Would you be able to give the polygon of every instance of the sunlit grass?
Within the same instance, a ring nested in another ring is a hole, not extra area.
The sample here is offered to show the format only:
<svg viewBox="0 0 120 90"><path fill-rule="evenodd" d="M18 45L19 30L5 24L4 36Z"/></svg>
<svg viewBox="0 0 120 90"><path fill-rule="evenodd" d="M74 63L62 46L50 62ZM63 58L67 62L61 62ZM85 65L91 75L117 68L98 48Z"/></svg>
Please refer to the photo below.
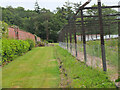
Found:
<svg viewBox="0 0 120 90"><path fill-rule="evenodd" d="M3 68L3 88L55 88L59 86L59 79L60 81L59 73L59 69L57 65L57 61L54 58L53 51L53 47L40 47L42 48L37 47L39 48L35 48L31 51L27 53L23 56L18 57L18 58L4 67Z"/></svg>
<svg viewBox="0 0 120 90"><path fill-rule="evenodd" d="M2 49L2 39L0 39L0 65L2 65L2 55L1 57Z"/></svg>

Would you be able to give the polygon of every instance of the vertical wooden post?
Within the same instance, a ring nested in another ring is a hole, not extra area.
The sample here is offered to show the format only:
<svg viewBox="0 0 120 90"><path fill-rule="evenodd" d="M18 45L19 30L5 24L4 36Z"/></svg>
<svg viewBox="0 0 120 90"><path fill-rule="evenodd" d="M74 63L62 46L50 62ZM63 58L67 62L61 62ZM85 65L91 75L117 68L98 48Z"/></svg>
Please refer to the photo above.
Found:
<svg viewBox="0 0 120 90"><path fill-rule="evenodd" d="M83 40L82 33L81 35L81 42Z"/></svg>
<svg viewBox="0 0 120 90"><path fill-rule="evenodd" d="M120 78L120 22L119 20L118 23L118 78ZM120 82L119 85L120 87ZM120 20L120 18L118 19Z"/></svg>
<svg viewBox="0 0 120 90"><path fill-rule="evenodd" d="M88 35L88 42L89 40L89 33Z"/></svg>
<svg viewBox="0 0 120 90"><path fill-rule="evenodd" d="M118 78L120 78L120 64L119 66L120 62L120 16L117 18L119 19L118 22ZM120 13L120 8L118 9L118 13ZM120 6L120 0L118 4ZM120 86L120 81L119 84L118 86Z"/></svg>
<svg viewBox="0 0 120 90"><path fill-rule="evenodd" d="M97 39L97 29L95 28L93 29L96 29L96 41Z"/></svg>
<svg viewBox="0 0 120 90"><path fill-rule="evenodd" d="M58 39L59 43L59 47L61 44L61 33L60 31Z"/></svg>
<svg viewBox="0 0 120 90"><path fill-rule="evenodd" d="M101 2L101 0L98 0L98 8L99 16L99 20L100 32L101 44L102 58L103 67L103 71L107 71L106 60L105 50L104 39L104 32L103 28L102 15Z"/></svg>
<svg viewBox="0 0 120 90"><path fill-rule="evenodd" d="M66 34L67 46L67 50L68 48L68 28L66 26Z"/></svg>
<svg viewBox="0 0 120 90"><path fill-rule="evenodd" d="M93 40L92 31L93 30L90 30L91 32L91 40ZM92 27L90 28L92 29Z"/></svg>
<svg viewBox="0 0 120 90"><path fill-rule="evenodd" d="M61 38L60 36L61 41L61 45L63 48L63 29L61 32Z"/></svg>
<svg viewBox="0 0 120 90"><path fill-rule="evenodd" d="M74 26L74 38L75 44L75 48L76 58L77 56L77 45L76 32L76 22L75 21L76 19L74 15L74 22L73 20Z"/></svg>
<svg viewBox="0 0 120 90"><path fill-rule="evenodd" d="M110 29L110 25L108 25L109 33L109 40L110 38L110 32L111 34Z"/></svg>
<svg viewBox="0 0 120 90"><path fill-rule="evenodd" d="M70 39L70 51L72 54L72 32L71 23L70 25L70 33L69 31Z"/></svg>
<svg viewBox="0 0 120 90"><path fill-rule="evenodd" d="M86 49L86 39L85 34L84 23L83 14L83 10L81 10L81 22L82 28L83 40L84 53L84 57L85 63L87 62Z"/></svg>
<svg viewBox="0 0 120 90"><path fill-rule="evenodd" d="M62 31L62 42L64 42L65 38L64 39L65 34L64 33L64 28Z"/></svg>
<svg viewBox="0 0 120 90"><path fill-rule="evenodd" d="M62 41L63 45L63 48L65 48L65 44L64 46L65 40L65 32L63 28L63 35L62 33L63 37L63 43Z"/></svg>

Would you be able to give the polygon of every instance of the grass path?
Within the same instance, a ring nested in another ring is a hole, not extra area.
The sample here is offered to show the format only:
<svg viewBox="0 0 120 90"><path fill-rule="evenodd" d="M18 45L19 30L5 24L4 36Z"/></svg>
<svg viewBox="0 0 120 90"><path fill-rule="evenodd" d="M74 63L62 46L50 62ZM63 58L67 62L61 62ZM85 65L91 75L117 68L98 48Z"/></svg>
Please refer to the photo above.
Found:
<svg viewBox="0 0 120 90"><path fill-rule="evenodd" d="M3 78L2 76L3 81L2 82L3 88L55 88L59 86L60 78L59 73L59 69L57 65L57 62L54 57L53 52L54 52L53 47L40 47L36 48L35 48L31 51L27 53L23 56L21 56L15 59L15 60L4 67L3 68L2 72Z"/></svg>

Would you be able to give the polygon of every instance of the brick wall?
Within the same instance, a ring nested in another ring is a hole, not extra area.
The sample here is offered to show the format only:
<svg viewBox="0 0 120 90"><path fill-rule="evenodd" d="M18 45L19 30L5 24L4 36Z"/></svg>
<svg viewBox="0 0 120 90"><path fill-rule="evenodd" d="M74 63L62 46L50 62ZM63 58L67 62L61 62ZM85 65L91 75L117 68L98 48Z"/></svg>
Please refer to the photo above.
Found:
<svg viewBox="0 0 120 90"><path fill-rule="evenodd" d="M22 40L31 39L34 41L35 41L35 36L32 34L28 32L22 31L24 30L17 29L11 28L13 27L9 27L8 30L8 37L10 38ZM38 38L37 36L37 41L41 41L39 36Z"/></svg>
<svg viewBox="0 0 120 90"><path fill-rule="evenodd" d="M8 30L8 34L9 38L11 38L15 39L16 37L15 38L15 33L14 29L9 27Z"/></svg>

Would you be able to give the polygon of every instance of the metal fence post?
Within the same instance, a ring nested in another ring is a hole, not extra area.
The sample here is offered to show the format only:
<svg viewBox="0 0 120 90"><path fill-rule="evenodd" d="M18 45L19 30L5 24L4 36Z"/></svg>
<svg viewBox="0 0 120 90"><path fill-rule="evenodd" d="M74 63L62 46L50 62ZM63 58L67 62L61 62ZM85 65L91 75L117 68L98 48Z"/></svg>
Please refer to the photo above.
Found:
<svg viewBox="0 0 120 90"><path fill-rule="evenodd" d="M105 50L104 39L104 32L103 28L102 15L101 2L101 0L98 0L98 11L99 15L97 16L99 16L99 20L100 32L101 44L102 58L103 67L103 71L107 71L106 60Z"/></svg>

